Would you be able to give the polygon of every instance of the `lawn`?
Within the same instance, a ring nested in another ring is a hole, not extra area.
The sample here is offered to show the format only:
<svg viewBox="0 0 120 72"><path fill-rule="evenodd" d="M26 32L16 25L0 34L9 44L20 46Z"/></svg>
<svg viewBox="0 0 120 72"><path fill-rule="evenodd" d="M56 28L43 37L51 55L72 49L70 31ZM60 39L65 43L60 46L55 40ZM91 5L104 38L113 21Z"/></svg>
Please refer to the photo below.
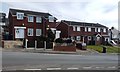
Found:
<svg viewBox="0 0 120 72"><path fill-rule="evenodd" d="M109 46L105 46L107 51L107 53L120 53L120 47L115 47ZM101 53L102 53L103 47L103 46L92 45L88 45L87 47L88 49L92 49L97 51Z"/></svg>

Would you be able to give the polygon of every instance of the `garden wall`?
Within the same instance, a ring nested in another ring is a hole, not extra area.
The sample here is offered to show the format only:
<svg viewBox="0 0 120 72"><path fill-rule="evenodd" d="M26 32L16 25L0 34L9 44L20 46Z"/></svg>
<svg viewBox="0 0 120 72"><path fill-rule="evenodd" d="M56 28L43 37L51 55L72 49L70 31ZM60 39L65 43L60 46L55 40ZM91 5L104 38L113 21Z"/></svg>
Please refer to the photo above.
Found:
<svg viewBox="0 0 120 72"><path fill-rule="evenodd" d="M2 41L2 47L5 48L16 48L21 47L22 49L23 43L22 41L14 41L8 40L10 41L6 40L4 41Z"/></svg>
<svg viewBox="0 0 120 72"><path fill-rule="evenodd" d="M74 46L54 46L54 51L67 51L76 52L76 47Z"/></svg>

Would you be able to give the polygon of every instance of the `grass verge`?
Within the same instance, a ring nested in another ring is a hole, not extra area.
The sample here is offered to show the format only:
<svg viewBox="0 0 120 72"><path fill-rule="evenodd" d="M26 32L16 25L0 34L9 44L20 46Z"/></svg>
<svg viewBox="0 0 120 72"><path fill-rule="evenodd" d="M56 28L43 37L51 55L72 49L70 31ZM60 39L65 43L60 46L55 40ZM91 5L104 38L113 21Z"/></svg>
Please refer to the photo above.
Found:
<svg viewBox="0 0 120 72"><path fill-rule="evenodd" d="M107 51L107 53L120 53L120 47L107 46L105 46ZM92 49L97 51L101 53L102 53L103 49L103 48L102 44L101 46L95 45L88 45L87 47L88 49Z"/></svg>

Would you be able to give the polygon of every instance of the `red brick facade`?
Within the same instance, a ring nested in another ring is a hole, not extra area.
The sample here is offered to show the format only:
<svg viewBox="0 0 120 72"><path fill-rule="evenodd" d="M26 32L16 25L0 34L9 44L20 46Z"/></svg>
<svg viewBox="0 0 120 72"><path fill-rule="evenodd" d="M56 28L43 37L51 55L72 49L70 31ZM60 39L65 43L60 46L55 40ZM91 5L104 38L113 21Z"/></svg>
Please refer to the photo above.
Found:
<svg viewBox="0 0 120 72"><path fill-rule="evenodd" d="M96 31L98 32L95 31L95 27L91 26L88 27L91 27L91 31L89 32L90 31L85 31L85 27L86 27L88 26L74 25L70 25L68 21L68 23L64 21L61 21L57 27L56 28L61 31L61 33L60 37L62 38L66 38L71 37L75 39L76 41L76 36L80 36L80 41L84 41L85 43L89 44L93 42L96 44L100 44L105 41L103 41L104 39L103 40L101 36L100 41L96 41L96 36L97 34L104 35L108 35L108 28L101 25L101 27L97 27L97 28L101 28L100 32ZM80 26L80 31L73 31L73 26L77 26L75 27ZM105 28L106 29L106 33L105 31L104 33L102 28ZM88 38L90 35L91 39L89 40Z"/></svg>
<svg viewBox="0 0 120 72"><path fill-rule="evenodd" d="M17 39L15 37L15 28L13 27L25 27L24 32L24 38L30 40L35 40L36 37L37 39L36 34L36 29L41 29L42 31L42 35L46 35L46 30L49 24L50 29L51 28L55 28L56 24L56 20L55 18L54 22L49 22L49 19L44 17L45 16L41 16L42 20L42 22L41 23L37 23L36 20L36 16L38 15L34 15L34 12L32 12L33 14L32 13L33 17L33 20L35 21L31 22L28 22L28 16L30 15L26 16L26 14L22 20L18 20L17 17L17 15L12 13L10 10L9 15L9 33L13 36L13 40ZM27 35L28 31L27 33L28 28L32 28L33 30L33 36L29 36ZM39 13L38 16L40 16ZM48 17L50 16L48 15L47 15ZM22 12L23 13L26 11ZM31 12L30 10L29 12Z"/></svg>

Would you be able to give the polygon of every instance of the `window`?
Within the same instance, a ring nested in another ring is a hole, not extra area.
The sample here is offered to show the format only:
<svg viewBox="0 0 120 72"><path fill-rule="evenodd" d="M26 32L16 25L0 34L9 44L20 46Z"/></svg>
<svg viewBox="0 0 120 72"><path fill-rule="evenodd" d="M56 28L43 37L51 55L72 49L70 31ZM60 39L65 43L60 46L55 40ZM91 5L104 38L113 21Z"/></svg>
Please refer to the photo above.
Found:
<svg viewBox="0 0 120 72"><path fill-rule="evenodd" d="M80 40L80 36L77 36L76 39L79 40Z"/></svg>
<svg viewBox="0 0 120 72"><path fill-rule="evenodd" d="M32 28L28 28L28 36L33 36L33 29Z"/></svg>
<svg viewBox="0 0 120 72"><path fill-rule="evenodd" d="M91 36L88 36L88 40L91 40Z"/></svg>
<svg viewBox="0 0 120 72"><path fill-rule="evenodd" d="M91 32L91 28L88 28L88 31Z"/></svg>
<svg viewBox="0 0 120 72"><path fill-rule="evenodd" d="M87 27L85 27L85 32L87 32Z"/></svg>
<svg viewBox="0 0 120 72"><path fill-rule="evenodd" d="M101 32L101 28L98 28L98 32Z"/></svg>
<svg viewBox="0 0 120 72"><path fill-rule="evenodd" d="M73 31L76 31L76 27L74 25L73 27Z"/></svg>
<svg viewBox="0 0 120 72"><path fill-rule="evenodd" d="M97 32L97 28L95 28L95 32Z"/></svg>
<svg viewBox="0 0 120 72"><path fill-rule="evenodd" d="M77 27L77 31L80 31L80 27Z"/></svg>
<svg viewBox="0 0 120 72"><path fill-rule="evenodd" d="M37 23L41 23L42 22L42 18L40 17L36 17L36 21Z"/></svg>
<svg viewBox="0 0 120 72"><path fill-rule="evenodd" d="M36 29L36 36L41 36L42 32L41 29Z"/></svg>
<svg viewBox="0 0 120 72"><path fill-rule="evenodd" d="M106 32L106 28L105 29L104 27L103 32Z"/></svg>
<svg viewBox="0 0 120 72"><path fill-rule="evenodd" d="M33 16L28 16L28 22L33 22L34 20L33 21Z"/></svg>
<svg viewBox="0 0 120 72"><path fill-rule="evenodd" d="M54 17L53 16L49 16L49 22L54 22Z"/></svg>
<svg viewBox="0 0 120 72"><path fill-rule="evenodd" d="M24 16L24 13L21 13L17 12L17 19L22 20Z"/></svg>

